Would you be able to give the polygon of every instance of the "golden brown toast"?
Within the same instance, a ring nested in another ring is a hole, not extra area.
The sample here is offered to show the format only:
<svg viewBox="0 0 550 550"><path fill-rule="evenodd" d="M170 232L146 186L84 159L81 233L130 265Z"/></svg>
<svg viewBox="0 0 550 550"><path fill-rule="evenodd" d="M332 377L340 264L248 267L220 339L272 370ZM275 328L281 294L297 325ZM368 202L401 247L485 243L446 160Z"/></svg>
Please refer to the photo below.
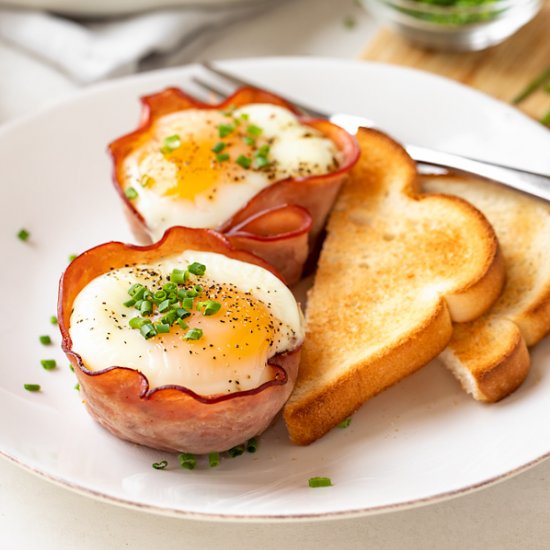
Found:
<svg viewBox="0 0 550 550"><path fill-rule="evenodd" d="M544 202L505 188L494 183L477 179L452 176L422 177L422 188L428 192L442 192L449 193L467 200L484 213L493 226L499 239L507 273L507 281L504 291L490 310L476 321L456 324L450 344L441 355L442 360L461 382L466 391L478 400L490 402L498 401L512 392L523 382L529 370L530 362L527 347L535 344L550 332L550 205Z"/></svg>
<svg viewBox="0 0 550 550"><path fill-rule="evenodd" d="M498 297L504 283L504 269L495 233L483 215L468 203L456 197L417 194L416 165L399 145L384 134L370 130L360 130L358 137L362 155L343 188L331 215L313 286L309 295L307 313L307 331L298 379L294 392L284 408L284 418L293 442L306 445L317 439L357 410L366 400L422 367L445 348L452 336L452 321L469 321L483 314Z"/></svg>

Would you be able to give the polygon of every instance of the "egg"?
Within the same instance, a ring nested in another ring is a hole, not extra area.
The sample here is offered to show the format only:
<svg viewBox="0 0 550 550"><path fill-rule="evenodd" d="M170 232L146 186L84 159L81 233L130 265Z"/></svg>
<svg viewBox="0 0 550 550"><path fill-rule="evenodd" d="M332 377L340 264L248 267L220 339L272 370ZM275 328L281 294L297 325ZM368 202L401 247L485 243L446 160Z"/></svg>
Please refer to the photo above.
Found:
<svg viewBox="0 0 550 550"><path fill-rule="evenodd" d="M143 218L154 240L159 239L169 227L179 225L190 227L219 228L257 194L275 182L291 177L299 179L336 171L343 161L342 154L333 141L311 126L304 124L289 110L279 105L256 103L228 111L194 108L174 112L156 118L146 134L123 162L121 185L126 195Z"/></svg>
<svg viewBox="0 0 550 550"><path fill-rule="evenodd" d="M99 371L112 366L121 366L135 370L146 376L150 389L173 385L184 387L202 396L223 395L257 388L273 377L268 362L272 356L298 348L304 339L304 325L301 311L289 289L273 274L260 266L231 258L216 252L188 250L147 264L134 263L105 272L87 283L74 299L69 327L72 349L77 352L88 370ZM148 306L134 299L143 297L144 289L151 293ZM137 326L144 322L144 329Z"/></svg>

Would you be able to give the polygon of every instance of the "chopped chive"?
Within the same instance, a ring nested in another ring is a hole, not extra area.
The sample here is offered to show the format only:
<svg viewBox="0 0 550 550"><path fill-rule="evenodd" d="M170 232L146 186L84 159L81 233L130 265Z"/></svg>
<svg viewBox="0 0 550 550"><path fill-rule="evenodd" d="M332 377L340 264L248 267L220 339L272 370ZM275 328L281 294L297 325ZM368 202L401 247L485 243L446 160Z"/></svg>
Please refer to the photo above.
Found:
<svg viewBox="0 0 550 550"><path fill-rule="evenodd" d="M24 384L23 386L25 390L29 391L30 392L37 392L41 390L41 386L38 384Z"/></svg>
<svg viewBox="0 0 550 550"><path fill-rule="evenodd" d="M191 315L190 312L182 307L183 308L178 308L175 310L176 314L179 319L184 319L190 316Z"/></svg>
<svg viewBox="0 0 550 550"><path fill-rule="evenodd" d="M161 149L161 153L168 154L172 152L181 146L181 139L178 134L174 134L165 138L163 143L163 147Z"/></svg>
<svg viewBox="0 0 550 550"><path fill-rule="evenodd" d="M240 119L242 119L244 121L248 121L249 119L249 114L247 113L243 113L240 115Z"/></svg>
<svg viewBox="0 0 550 550"><path fill-rule="evenodd" d="M155 183L155 179L150 176L145 174L141 177L140 181L140 185L145 188L150 187Z"/></svg>
<svg viewBox="0 0 550 550"><path fill-rule="evenodd" d="M76 391L80 391L80 384L78 383L76 383L74 387L74 388Z"/></svg>
<svg viewBox="0 0 550 550"><path fill-rule="evenodd" d="M232 458L234 458L243 454L245 450L245 448L244 444L243 444L235 446L227 451L228 455Z"/></svg>
<svg viewBox="0 0 550 550"><path fill-rule="evenodd" d="M348 428L351 423L352 420L350 416L349 418L347 418L338 424L337 425L338 428L343 429Z"/></svg>
<svg viewBox="0 0 550 550"><path fill-rule="evenodd" d="M58 321L57 316L53 315L50 318L50 323L53 325L57 325L58 323Z"/></svg>
<svg viewBox="0 0 550 550"><path fill-rule="evenodd" d="M189 297L187 297L182 300L182 308L188 311L190 311L193 307L193 298Z"/></svg>
<svg viewBox="0 0 550 550"><path fill-rule="evenodd" d="M70 372L75 372L74 369L73 365L69 363L69 369L72 371Z"/></svg>
<svg viewBox="0 0 550 550"><path fill-rule="evenodd" d="M149 321L141 317L135 317L129 320L129 326L133 329L140 329L142 325L146 323Z"/></svg>
<svg viewBox="0 0 550 550"><path fill-rule="evenodd" d="M125 189L125 195L129 200L133 200L137 198L138 196L138 194L134 187L131 187L131 186Z"/></svg>
<svg viewBox="0 0 550 550"><path fill-rule="evenodd" d="M263 144L258 150L256 154L256 156L261 157L267 157L270 151L270 146L266 144Z"/></svg>
<svg viewBox="0 0 550 550"><path fill-rule="evenodd" d="M143 315L151 315L153 307L151 302L147 300L143 300L140 307L140 313Z"/></svg>
<svg viewBox="0 0 550 550"><path fill-rule="evenodd" d="M136 301L142 298L144 293L146 289L142 284L136 283L129 288L128 293L131 297L135 299Z"/></svg>
<svg viewBox="0 0 550 550"><path fill-rule="evenodd" d="M163 290L168 293L173 292L174 292L177 290L177 286L174 282L170 282L163 285Z"/></svg>
<svg viewBox="0 0 550 550"><path fill-rule="evenodd" d="M550 67L547 67L544 71L528 84L517 96L512 99L512 104L516 105L520 103L526 99L540 87L546 83L546 81L550 79Z"/></svg>
<svg viewBox="0 0 550 550"><path fill-rule="evenodd" d="M167 299L163 301L158 305L158 309L160 313L163 313L169 310L171 306L170 300L168 299Z"/></svg>
<svg viewBox="0 0 550 550"><path fill-rule="evenodd" d="M218 129L218 134L220 138L222 138L226 137L230 134L235 130L235 125L233 124L221 124L217 127Z"/></svg>
<svg viewBox="0 0 550 550"><path fill-rule="evenodd" d="M249 146L254 146L256 142L255 139L249 136L245 136L243 139L244 143Z"/></svg>
<svg viewBox="0 0 550 550"><path fill-rule="evenodd" d="M203 337L203 333L202 329L198 328L193 328L189 330L188 331L183 337L184 340L198 340Z"/></svg>
<svg viewBox="0 0 550 550"><path fill-rule="evenodd" d="M161 322L165 324L172 325L176 322L177 318L177 315L175 311L170 311L165 315L161 318Z"/></svg>
<svg viewBox="0 0 550 550"><path fill-rule="evenodd" d="M51 338L49 335L41 335L39 338L40 343L44 345L49 345L52 343Z"/></svg>
<svg viewBox="0 0 550 550"><path fill-rule="evenodd" d="M308 480L308 484L310 488L325 487L331 486L333 485L331 479L327 477L313 477Z"/></svg>
<svg viewBox="0 0 550 550"><path fill-rule="evenodd" d="M170 275L170 281L173 283L179 284L183 284L186 280L185 273L183 270L177 269L173 269L173 270Z"/></svg>
<svg viewBox="0 0 550 550"><path fill-rule="evenodd" d="M155 323L154 327L156 331L158 334L163 333L168 333L170 329L170 325L169 324L161 323Z"/></svg>
<svg viewBox="0 0 550 550"><path fill-rule="evenodd" d="M236 106L232 105L231 105L226 109L221 111L221 112L224 116L229 117L233 116L234 111L236 110Z"/></svg>
<svg viewBox="0 0 550 550"><path fill-rule="evenodd" d="M345 28L350 30L354 28L356 28L355 27L357 23L356 18L351 15L347 15L343 20L343 24Z"/></svg>
<svg viewBox="0 0 550 550"><path fill-rule="evenodd" d="M40 362L42 366L45 370L52 370L56 368L56 361L53 359L44 359L40 361Z"/></svg>
<svg viewBox="0 0 550 550"><path fill-rule="evenodd" d="M546 112L546 113L540 120L540 122L544 125L550 125L550 110Z"/></svg>
<svg viewBox="0 0 550 550"><path fill-rule="evenodd" d="M209 466L212 467L217 467L220 463L220 453L218 452L212 452L208 454Z"/></svg>
<svg viewBox="0 0 550 550"><path fill-rule="evenodd" d="M206 266L203 264L197 262L193 262L192 264L188 266L188 271L193 274L199 276L201 276L205 274L206 270Z"/></svg>
<svg viewBox="0 0 550 550"><path fill-rule="evenodd" d="M251 162L252 162L250 158L245 156L241 154L236 160L236 163L240 165L242 167L246 169L250 168Z"/></svg>
<svg viewBox="0 0 550 550"><path fill-rule="evenodd" d="M184 330L188 329L188 324L182 319L178 319L176 322L181 329Z"/></svg>
<svg viewBox="0 0 550 550"><path fill-rule="evenodd" d="M261 135L263 130L259 127L253 124L247 126L246 132L251 136L257 137Z"/></svg>
<svg viewBox="0 0 550 550"><path fill-rule="evenodd" d="M265 167L269 165L270 164L269 160L265 157L256 156L254 160L254 168L256 168L260 169Z"/></svg>
<svg viewBox="0 0 550 550"><path fill-rule="evenodd" d="M192 298L197 297L199 294L200 293L193 289L190 289L185 291L185 297Z"/></svg>
<svg viewBox="0 0 550 550"><path fill-rule="evenodd" d="M159 470L163 470L164 469L168 466L168 462L165 460L161 460L163 461L153 463L152 465L153 469Z"/></svg>
<svg viewBox="0 0 550 550"><path fill-rule="evenodd" d="M126 307L131 307L135 305L136 301L137 300L131 299L127 301L122 304Z"/></svg>
<svg viewBox="0 0 550 550"><path fill-rule="evenodd" d="M217 162L224 162L230 160L230 155L226 153L221 153L223 154L217 154L216 157Z"/></svg>
<svg viewBox="0 0 550 550"><path fill-rule="evenodd" d="M226 148L227 144L223 142L218 142L212 147L211 151L212 151L215 153L220 153Z"/></svg>
<svg viewBox="0 0 550 550"><path fill-rule="evenodd" d="M257 438L253 437L254 438L249 439L246 445L246 449L248 453L255 453L257 450L258 445L258 441Z"/></svg>
<svg viewBox="0 0 550 550"><path fill-rule="evenodd" d="M181 467L185 469L192 470L196 467L196 463L197 463L196 459L194 455L189 453L182 453L178 455L178 459Z"/></svg>
<svg viewBox="0 0 550 550"><path fill-rule="evenodd" d="M145 323L139 328L140 332L145 339L148 339L158 334L155 328L151 322L150 321L146 323Z"/></svg>
<svg viewBox="0 0 550 550"><path fill-rule="evenodd" d="M30 236L30 232L27 230L23 228L22 229L21 228L17 234L17 237L22 241L26 241L28 240Z"/></svg>
<svg viewBox="0 0 550 550"><path fill-rule="evenodd" d="M203 309L203 313L205 316L209 316L213 315L219 311L222 305L218 302L210 300L206 300L198 303L197 305L197 309Z"/></svg>
<svg viewBox="0 0 550 550"><path fill-rule="evenodd" d="M166 299L168 295L166 291L164 290L158 290L160 291L156 291L153 295L154 299L159 300L157 301L161 302Z"/></svg>

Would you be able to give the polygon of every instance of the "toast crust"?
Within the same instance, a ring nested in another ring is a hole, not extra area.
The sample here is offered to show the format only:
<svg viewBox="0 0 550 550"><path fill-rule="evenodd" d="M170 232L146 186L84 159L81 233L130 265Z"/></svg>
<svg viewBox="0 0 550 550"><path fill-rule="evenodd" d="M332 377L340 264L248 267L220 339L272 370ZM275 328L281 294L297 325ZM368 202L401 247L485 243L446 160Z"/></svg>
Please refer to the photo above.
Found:
<svg viewBox="0 0 550 550"><path fill-rule="evenodd" d="M419 195L415 163L398 144L378 131L360 130L358 135L362 156L343 188L331 215L306 313L307 331L297 385L284 410L284 418L292 441L298 444L308 444L320 437L359 408L363 402L417 370L439 354L446 346L452 336L452 321L470 320L479 316L497 299L504 282L504 269L496 237L489 223L481 213L464 200L443 195Z"/></svg>
<svg viewBox="0 0 550 550"><path fill-rule="evenodd" d="M534 345L550 332L550 259L546 252L550 237L550 207L543 202L487 181L459 176L432 176L422 178L422 187L430 192L447 192L470 201L485 214L494 227L500 242L505 265L509 275L504 291L492 308L478 320L456 327L448 348L440 355L443 362L461 382L465 390L478 400L488 402L495 402L505 397L517 389L528 375L530 360L527 348Z"/></svg>

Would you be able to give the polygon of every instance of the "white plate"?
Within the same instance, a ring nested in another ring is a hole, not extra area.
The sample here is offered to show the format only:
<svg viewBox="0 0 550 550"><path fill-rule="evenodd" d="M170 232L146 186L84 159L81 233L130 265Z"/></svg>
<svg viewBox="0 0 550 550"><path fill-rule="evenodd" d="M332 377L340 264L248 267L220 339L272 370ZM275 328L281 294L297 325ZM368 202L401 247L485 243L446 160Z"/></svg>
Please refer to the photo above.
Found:
<svg viewBox="0 0 550 550"><path fill-rule="evenodd" d="M526 468L550 454L550 424L548 420L550 340L534 349L532 373L521 389L498 405L484 406L466 396L449 373L435 363L363 406L347 430L337 429L306 449L291 445L280 421L262 437L258 453L226 460L216 469L201 468L191 472L178 468L176 457L120 441L101 429L87 414L74 387L75 379L60 351L39 345L37 335L56 332L48 320L55 310L57 281L69 254L108 240L131 240L110 180L110 163L104 149L109 141L135 127L139 116L138 96L172 85L193 89L188 78L198 69L190 67L138 76L93 88L34 116L6 126L0 131L0 158L2 194L0 243L8 264L2 271L2 308L0 342L3 353L0 381L0 452L7 457L42 476L89 495L155 512L211 519L301 519L356 515L426 503L478 488ZM321 59L255 59L224 64L228 68L322 108L347 111L370 116L400 139L538 170L550 171L550 133L511 108L454 83L419 72L384 65ZM313 476L330 476L335 486L310 490L306 481ZM57 371L43 371L38 360L52 356L61 364ZM32 241L23 244L15 236L20 226L32 230ZM167 457L171 469L157 472L150 464ZM35 394L24 391L23 383L40 383L43 392Z"/></svg>

